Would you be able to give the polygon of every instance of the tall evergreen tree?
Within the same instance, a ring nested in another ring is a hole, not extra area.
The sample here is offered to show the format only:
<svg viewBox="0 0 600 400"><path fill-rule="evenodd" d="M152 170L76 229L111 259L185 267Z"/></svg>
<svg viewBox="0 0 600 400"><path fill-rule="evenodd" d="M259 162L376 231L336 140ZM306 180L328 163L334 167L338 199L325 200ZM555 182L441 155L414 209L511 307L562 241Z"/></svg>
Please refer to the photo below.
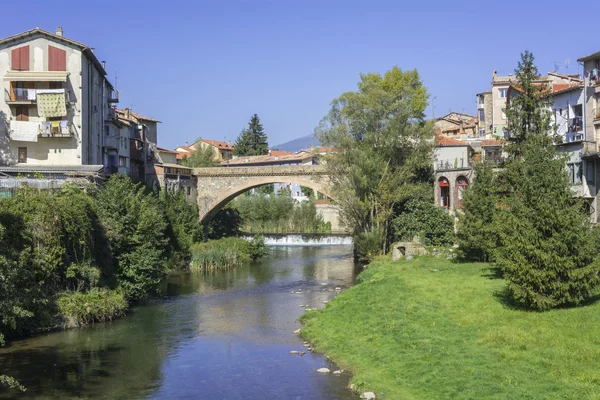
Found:
<svg viewBox="0 0 600 400"><path fill-rule="evenodd" d="M600 283L600 264L594 230L589 229L589 216L583 210L582 201L573 197L570 186L564 158L557 153L550 136L551 128L547 87L534 83L537 73L531 53L525 51L516 71L518 95L510 102L507 112L511 144L508 148L509 158L500 177L504 191L503 206L495 212L499 246L496 253L496 262L502 269L508 281L509 290L516 301L528 307L541 310L567 304L579 304L591 296Z"/></svg>
<svg viewBox="0 0 600 400"><path fill-rule="evenodd" d="M509 98L506 110L510 141L517 146L509 146L508 150L514 149L513 154L518 153L518 144L523 142L528 136L542 134L546 135L551 133L551 126L550 97L549 86L544 83L537 81L539 77L539 72L537 68L534 64L534 57L531 52L527 51L521 54L521 58L515 71L516 82L511 85L515 89Z"/></svg>
<svg viewBox="0 0 600 400"><path fill-rule="evenodd" d="M252 156L268 154L268 140L263 127L257 114L254 114L249 121L248 128L241 132L236 141L233 153L240 156Z"/></svg>
<svg viewBox="0 0 600 400"><path fill-rule="evenodd" d="M493 261L498 242L494 218L498 201L498 181L491 164L487 163L475 165L475 179L465 193L463 201L463 213L460 212L457 227L457 240L459 247L459 252L462 258L475 261Z"/></svg>

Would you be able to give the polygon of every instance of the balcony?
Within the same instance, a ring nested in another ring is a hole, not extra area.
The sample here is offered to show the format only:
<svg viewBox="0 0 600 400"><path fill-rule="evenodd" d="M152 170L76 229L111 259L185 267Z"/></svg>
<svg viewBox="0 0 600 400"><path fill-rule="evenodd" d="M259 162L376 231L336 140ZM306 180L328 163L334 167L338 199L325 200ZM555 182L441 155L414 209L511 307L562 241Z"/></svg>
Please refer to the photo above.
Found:
<svg viewBox="0 0 600 400"><path fill-rule="evenodd" d="M144 161L144 146L143 142L134 139L130 139L130 158L133 160Z"/></svg>
<svg viewBox="0 0 600 400"><path fill-rule="evenodd" d="M39 137L46 137L50 138L57 137L72 137L74 132L73 125L70 121L64 120L59 121L48 121L40 123L40 132Z"/></svg>
<svg viewBox="0 0 600 400"><path fill-rule="evenodd" d="M5 90L5 99L6 103L11 104L35 104L37 101L37 97L38 93L64 93L66 102L69 103L69 92L64 89L40 89L18 88L13 88L11 89Z"/></svg>
<svg viewBox="0 0 600 400"><path fill-rule="evenodd" d="M575 116L574 118L569 119L568 124L569 122L568 126L569 132L579 132L583 131L583 117L579 116Z"/></svg>
<svg viewBox="0 0 600 400"><path fill-rule="evenodd" d="M461 169L470 168L470 164L469 161L462 158L454 158L456 159L436 160L434 165L436 170L444 170Z"/></svg>
<svg viewBox="0 0 600 400"><path fill-rule="evenodd" d="M118 103L119 101L119 92L117 91L111 90L108 97L108 103Z"/></svg>

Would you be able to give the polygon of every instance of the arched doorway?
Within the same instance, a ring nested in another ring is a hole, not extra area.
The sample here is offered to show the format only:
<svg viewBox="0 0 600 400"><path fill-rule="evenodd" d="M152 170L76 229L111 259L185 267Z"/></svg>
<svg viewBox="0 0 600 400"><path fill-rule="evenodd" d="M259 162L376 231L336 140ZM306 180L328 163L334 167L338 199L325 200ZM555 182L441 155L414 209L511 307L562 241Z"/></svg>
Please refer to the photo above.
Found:
<svg viewBox="0 0 600 400"><path fill-rule="evenodd" d="M459 209L463 207L463 204L464 194L468 186L468 180L467 178L463 176L459 176L457 179L456 184L456 193L457 191L456 200L456 208Z"/></svg>
<svg viewBox="0 0 600 400"><path fill-rule="evenodd" d="M444 177L440 177L438 181L439 191L439 205L445 209L449 209L450 207L450 187L448 179Z"/></svg>

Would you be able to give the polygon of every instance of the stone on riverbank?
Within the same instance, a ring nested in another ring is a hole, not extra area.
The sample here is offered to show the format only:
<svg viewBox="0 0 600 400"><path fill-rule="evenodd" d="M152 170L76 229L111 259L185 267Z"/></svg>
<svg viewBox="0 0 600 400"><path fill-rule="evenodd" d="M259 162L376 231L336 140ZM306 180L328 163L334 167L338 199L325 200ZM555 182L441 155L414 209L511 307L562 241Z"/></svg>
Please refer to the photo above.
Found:
<svg viewBox="0 0 600 400"><path fill-rule="evenodd" d="M342 375L340 374L344 371L340 370L333 371L333 374L336 375Z"/></svg>
<svg viewBox="0 0 600 400"><path fill-rule="evenodd" d="M293 332L296 336L297 335L301 333L301 328L298 329Z"/></svg>
<svg viewBox="0 0 600 400"><path fill-rule="evenodd" d="M330 373L330 370L327 368L320 368L316 370L318 371L316 372L325 374L327 373Z"/></svg>
<svg viewBox="0 0 600 400"><path fill-rule="evenodd" d="M371 392L363 392L365 393L361 394L360 399L372 400L376 399L376 397L375 393Z"/></svg>
<svg viewBox="0 0 600 400"><path fill-rule="evenodd" d="M290 354L294 355L299 354L299 351L290 351Z"/></svg>

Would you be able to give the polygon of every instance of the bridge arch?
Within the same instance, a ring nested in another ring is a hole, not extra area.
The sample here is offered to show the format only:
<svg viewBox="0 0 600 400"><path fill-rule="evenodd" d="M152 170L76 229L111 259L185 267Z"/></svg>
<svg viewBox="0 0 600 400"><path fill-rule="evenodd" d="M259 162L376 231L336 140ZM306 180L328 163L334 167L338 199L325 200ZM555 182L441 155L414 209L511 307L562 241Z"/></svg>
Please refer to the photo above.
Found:
<svg viewBox="0 0 600 400"><path fill-rule="evenodd" d="M317 165L303 165L301 166L237 167L205 168L194 169L194 174L197 178L199 216L202 223L209 222L223 206L239 195L248 190L268 184L293 182L302 186L308 187L329 197L334 198L331 193L329 185L329 175L323 166Z"/></svg>

